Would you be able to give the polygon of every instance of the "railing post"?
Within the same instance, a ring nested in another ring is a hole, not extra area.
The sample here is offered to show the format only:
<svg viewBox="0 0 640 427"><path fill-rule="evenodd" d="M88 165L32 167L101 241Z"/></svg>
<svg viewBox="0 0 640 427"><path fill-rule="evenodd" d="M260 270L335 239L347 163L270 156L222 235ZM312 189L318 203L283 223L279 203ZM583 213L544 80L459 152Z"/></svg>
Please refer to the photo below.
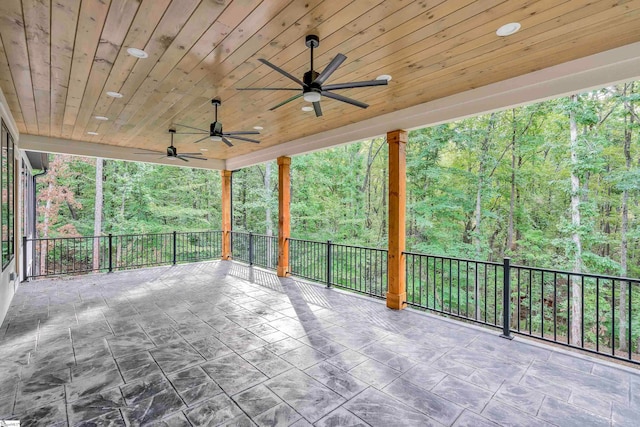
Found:
<svg viewBox="0 0 640 427"><path fill-rule="evenodd" d="M177 258L177 232L175 231L173 231L173 256L172 263L175 267L176 264Z"/></svg>
<svg viewBox="0 0 640 427"><path fill-rule="evenodd" d="M113 237L111 233L109 233L108 238L108 242L109 250L108 254L109 266L108 271L109 273L113 272L113 258L112 256L113 252L112 237Z"/></svg>
<svg viewBox="0 0 640 427"><path fill-rule="evenodd" d="M510 276L510 257L505 257L503 261L503 333L499 336L510 340L514 338L510 333L510 287L511 283Z"/></svg>
<svg viewBox="0 0 640 427"><path fill-rule="evenodd" d="M248 247L249 253L249 265L252 266L253 264L253 233L251 232L249 232L249 243Z"/></svg>
<svg viewBox="0 0 640 427"><path fill-rule="evenodd" d="M329 288L331 287L332 279L332 267L333 263L332 256L332 245L331 240L327 240L327 252L326 275L327 287Z"/></svg>
<svg viewBox="0 0 640 427"><path fill-rule="evenodd" d="M27 280L28 279L27 272L27 237L23 235L22 242L22 256L23 280Z"/></svg>

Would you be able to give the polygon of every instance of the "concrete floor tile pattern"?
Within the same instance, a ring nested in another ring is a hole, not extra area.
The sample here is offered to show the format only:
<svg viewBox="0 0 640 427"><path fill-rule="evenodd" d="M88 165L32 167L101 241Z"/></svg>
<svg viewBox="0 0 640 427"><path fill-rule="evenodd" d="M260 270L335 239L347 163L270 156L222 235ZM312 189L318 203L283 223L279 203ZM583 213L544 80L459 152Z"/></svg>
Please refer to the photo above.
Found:
<svg viewBox="0 0 640 427"><path fill-rule="evenodd" d="M637 425L640 414L640 371L518 338L512 341L498 338L499 333L408 310L397 312L386 309L383 303L290 278L279 279L272 273L229 262L209 262L141 270L36 281L21 284L0 331L0 419L20 419L23 426L33 425L276 426L456 426Z"/></svg>

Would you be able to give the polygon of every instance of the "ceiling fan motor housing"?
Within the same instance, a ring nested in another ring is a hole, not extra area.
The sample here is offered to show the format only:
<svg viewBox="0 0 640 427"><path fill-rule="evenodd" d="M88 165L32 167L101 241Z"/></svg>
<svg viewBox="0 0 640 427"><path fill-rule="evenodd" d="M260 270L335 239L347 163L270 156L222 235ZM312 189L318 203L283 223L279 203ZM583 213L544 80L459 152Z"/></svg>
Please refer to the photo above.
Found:
<svg viewBox="0 0 640 427"><path fill-rule="evenodd" d="M210 124L210 135L212 136L216 135L220 136L222 133L222 123L220 122L215 121Z"/></svg>
<svg viewBox="0 0 640 427"><path fill-rule="evenodd" d="M311 70L304 73L303 79L303 83L308 87L303 89L303 93L306 92L313 91L317 92L321 92L321 86L313 81L318 77L319 73L314 70Z"/></svg>
<svg viewBox="0 0 640 427"><path fill-rule="evenodd" d="M177 155L177 151L176 147L172 146L168 146L170 147L167 147L167 157L176 157Z"/></svg>

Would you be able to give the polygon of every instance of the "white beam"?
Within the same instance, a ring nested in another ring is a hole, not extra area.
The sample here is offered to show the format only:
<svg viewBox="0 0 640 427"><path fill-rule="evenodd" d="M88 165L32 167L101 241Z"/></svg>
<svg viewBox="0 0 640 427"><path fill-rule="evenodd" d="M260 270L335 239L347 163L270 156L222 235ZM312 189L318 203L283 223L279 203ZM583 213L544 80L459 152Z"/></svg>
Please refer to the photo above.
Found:
<svg viewBox="0 0 640 427"><path fill-rule="evenodd" d="M137 148L116 146L104 144L97 144L91 142L45 137L26 134L22 134L20 141L20 149L32 151L93 157L100 157L109 159L140 162L193 168L222 170L225 166L225 161L217 159L209 159L206 161L190 160L189 162L184 162L178 159L174 160L169 160L165 158L160 158L162 155L155 156L137 155L133 153L142 151Z"/></svg>
<svg viewBox="0 0 640 427"><path fill-rule="evenodd" d="M485 113L546 100L622 82L640 79L640 43L635 43L513 78L369 119L363 121L302 138L226 160L226 169L233 170L273 160L280 156L293 156L312 152L338 145L381 136L392 130L399 129L408 130L431 126Z"/></svg>

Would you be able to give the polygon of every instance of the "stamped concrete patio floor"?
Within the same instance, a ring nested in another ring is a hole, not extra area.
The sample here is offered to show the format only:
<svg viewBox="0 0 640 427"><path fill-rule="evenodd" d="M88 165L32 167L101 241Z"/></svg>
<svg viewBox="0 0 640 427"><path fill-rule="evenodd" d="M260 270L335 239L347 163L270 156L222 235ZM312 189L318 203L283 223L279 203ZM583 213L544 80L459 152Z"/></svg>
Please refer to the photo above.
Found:
<svg viewBox="0 0 640 427"><path fill-rule="evenodd" d="M278 279L274 274L229 262L212 262L53 280L41 280L21 285L0 332L0 419L20 419L23 425L168 425L352 426L361 425L388 426L459 426L532 425L583 426L636 425L640 424L640 371L519 339L510 341L499 338L498 333L407 310L400 312L388 310L383 303L291 279Z"/></svg>

